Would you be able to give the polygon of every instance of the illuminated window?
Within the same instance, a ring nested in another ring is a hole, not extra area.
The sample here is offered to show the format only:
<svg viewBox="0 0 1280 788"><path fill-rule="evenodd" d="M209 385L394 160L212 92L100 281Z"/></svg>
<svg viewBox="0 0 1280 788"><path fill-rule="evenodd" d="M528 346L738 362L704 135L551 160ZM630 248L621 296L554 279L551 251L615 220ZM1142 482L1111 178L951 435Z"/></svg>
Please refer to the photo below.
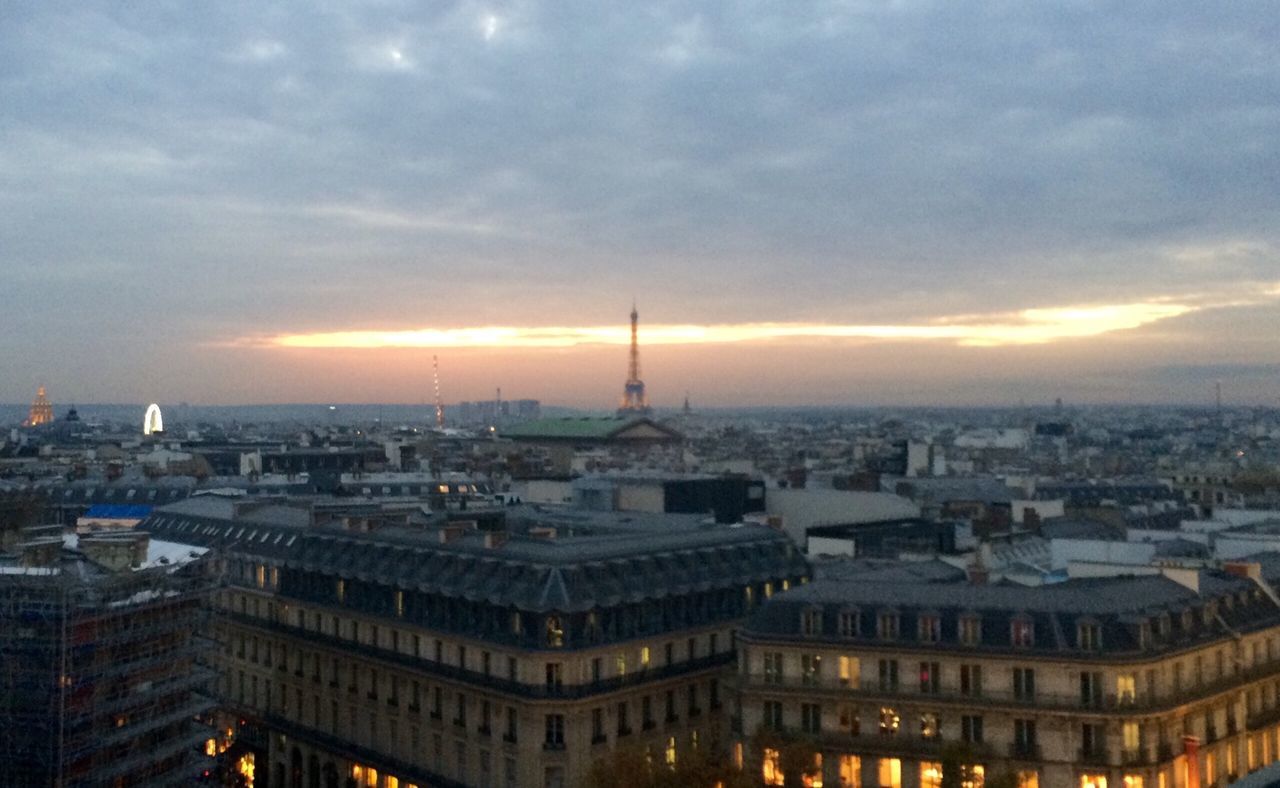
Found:
<svg viewBox="0 0 1280 788"><path fill-rule="evenodd" d="M940 762L931 762L928 761L920 763L920 784L921 788L941 788L942 780L942 768Z"/></svg>
<svg viewBox="0 0 1280 788"><path fill-rule="evenodd" d="M378 774L377 770L371 767L367 767L365 770L365 785L369 788L376 788L378 785Z"/></svg>
<svg viewBox="0 0 1280 788"><path fill-rule="evenodd" d="M1117 694L1117 698L1120 703L1133 703L1136 697L1136 691L1135 676L1132 674L1121 674L1116 677Z"/></svg>
<svg viewBox="0 0 1280 788"><path fill-rule="evenodd" d="M396 590L394 595L395 599L395 611L397 617L403 617L404 613L404 595L402 590Z"/></svg>
<svg viewBox="0 0 1280 788"><path fill-rule="evenodd" d="M744 587L744 601L745 605L749 610L752 606L753 602L753 589L749 586Z"/></svg>
<svg viewBox="0 0 1280 788"><path fill-rule="evenodd" d="M388 775L386 778L386 788L399 788L399 781L398 777Z"/></svg>
<svg viewBox="0 0 1280 788"><path fill-rule="evenodd" d="M732 761L735 768L739 770L743 769L744 757L744 748L742 742L735 742L732 751Z"/></svg>
<svg viewBox="0 0 1280 788"><path fill-rule="evenodd" d="M880 758L878 764L878 785L882 788L901 788L901 760L897 758Z"/></svg>
<svg viewBox="0 0 1280 788"><path fill-rule="evenodd" d="M920 734L923 739L933 739L938 737L940 733L940 724L938 715L935 713L924 713L920 715Z"/></svg>
<svg viewBox="0 0 1280 788"><path fill-rule="evenodd" d="M270 573L271 584L272 588L279 588L279 569L276 567L272 567Z"/></svg>
<svg viewBox="0 0 1280 788"><path fill-rule="evenodd" d="M861 758L856 755L840 755L838 763L838 772L841 788L862 788L862 767Z"/></svg>
<svg viewBox="0 0 1280 788"><path fill-rule="evenodd" d="M547 646L554 647L562 647L564 642L564 633L560 618L553 615L546 618L546 632L545 641Z"/></svg>
<svg viewBox="0 0 1280 788"><path fill-rule="evenodd" d="M970 615L959 618L959 639L962 644L971 646L980 644L982 637L981 619L976 616Z"/></svg>
<svg viewBox="0 0 1280 788"><path fill-rule="evenodd" d="M766 599L771 598L773 591L773 584L770 582L766 582L764 585L764 595Z"/></svg>
<svg viewBox="0 0 1280 788"><path fill-rule="evenodd" d="M961 788L982 788L985 782L985 769L983 765L979 764L967 764L961 766L961 779L960 784Z"/></svg>
<svg viewBox="0 0 1280 788"><path fill-rule="evenodd" d="M1127 754L1136 754L1140 748L1140 728L1137 722L1127 721L1122 724L1122 736L1123 748Z"/></svg>
<svg viewBox="0 0 1280 788"><path fill-rule="evenodd" d="M1144 779L1142 775L1127 774L1123 776L1123 784L1124 788L1144 788Z"/></svg>
<svg viewBox="0 0 1280 788"><path fill-rule="evenodd" d="M615 658L615 669L616 675L620 677L626 675L627 666L625 653L618 653Z"/></svg>
<svg viewBox="0 0 1280 788"><path fill-rule="evenodd" d="M256 584L258 588L265 588L265 565L259 564L256 568Z"/></svg>
<svg viewBox="0 0 1280 788"><path fill-rule="evenodd" d="M814 761L810 771L803 775L802 779L802 783L805 788L823 788L824 785L822 771L823 762L821 753L814 753Z"/></svg>
<svg viewBox="0 0 1280 788"><path fill-rule="evenodd" d="M1108 783L1106 774L1084 774L1080 776L1079 788L1107 788Z"/></svg>
<svg viewBox="0 0 1280 788"><path fill-rule="evenodd" d="M838 662L839 679L842 684L856 689L859 685L859 678L860 668L859 661L856 657L840 656Z"/></svg>
<svg viewBox="0 0 1280 788"><path fill-rule="evenodd" d="M640 653L640 664L641 668L647 668L650 663L650 648L646 646L641 648Z"/></svg>
<svg viewBox="0 0 1280 788"><path fill-rule="evenodd" d="M1032 770L1024 770L1017 773L1017 782L1018 788L1039 788L1039 778L1038 771Z"/></svg>
<svg viewBox="0 0 1280 788"><path fill-rule="evenodd" d="M897 733L900 725L900 718L896 710L890 707L881 707L879 713L879 730L882 735L893 735Z"/></svg>
<svg viewBox="0 0 1280 788"><path fill-rule="evenodd" d="M669 768L674 769L677 761L676 742L675 737L668 737L664 753L664 762Z"/></svg>
<svg viewBox="0 0 1280 788"><path fill-rule="evenodd" d="M345 584L345 580L339 579L336 582L336 595L338 603L343 603L345 600L345 593L346 589Z"/></svg>
<svg viewBox="0 0 1280 788"><path fill-rule="evenodd" d="M770 748L764 748L762 756L762 780L765 785L774 786L783 786L785 782L785 776L780 767L780 755L778 750Z"/></svg>

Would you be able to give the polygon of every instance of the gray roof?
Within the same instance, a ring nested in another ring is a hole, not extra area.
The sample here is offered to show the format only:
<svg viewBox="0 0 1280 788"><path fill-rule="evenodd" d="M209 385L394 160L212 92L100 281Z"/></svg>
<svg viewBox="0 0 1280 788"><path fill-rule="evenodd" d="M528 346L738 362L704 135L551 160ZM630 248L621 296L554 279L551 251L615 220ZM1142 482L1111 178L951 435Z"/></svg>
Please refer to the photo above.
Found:
<svg viewBox="0 0 1280 788"><path fill-rule="evenodd" d="M535 611L575 611L690 592L741 587L746 583L809 575L807 563L785 534L764 526L722 526L694 516L579 511L525 506L505 510L509 539L498 546L486 546L486 533L475 529L444 543L440 526L385 527L364 533L337 527L260 521L259 511L236 506L236 500L206 496L158 509L139 526L160 538L217 547L275 565ZM554 539L535 536L534 528L555 528Z"/></svg>

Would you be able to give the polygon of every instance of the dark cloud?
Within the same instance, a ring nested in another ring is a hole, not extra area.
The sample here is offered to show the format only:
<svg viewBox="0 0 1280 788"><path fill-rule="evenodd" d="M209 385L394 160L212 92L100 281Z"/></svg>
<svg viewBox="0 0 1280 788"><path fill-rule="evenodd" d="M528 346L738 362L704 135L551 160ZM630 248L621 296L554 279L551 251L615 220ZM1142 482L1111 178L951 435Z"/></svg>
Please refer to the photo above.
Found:
<svg viewBox="0 0 1280 788"><path fill-rule="evenodd" d="M78 358L86 334L110 348L156 330L185 347L239 332L407 325L614 320L633 294L656 306L646 314L671 322L767 319L889 320L1194 291L1208 282L1276 279L1280 157L1280 16L1265 2L1075 4L903 2L684 3L462 2L122 4L103 2L7 4L0 10L0 263L14 343L39 357ZM23 400L26 380L0 394Z"/></svg>

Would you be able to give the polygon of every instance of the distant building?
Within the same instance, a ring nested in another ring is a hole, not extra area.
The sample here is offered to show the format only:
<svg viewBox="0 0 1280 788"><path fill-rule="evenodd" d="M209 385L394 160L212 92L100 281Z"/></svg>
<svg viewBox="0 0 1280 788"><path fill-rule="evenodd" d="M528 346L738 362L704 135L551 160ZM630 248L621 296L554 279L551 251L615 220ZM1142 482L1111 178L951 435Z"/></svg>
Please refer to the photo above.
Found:
<svg viewBox="0 0 1280 788"><path fill-rule="evenodd" d="M45 389L42 385L38 390L37 395L30 408L28 416L24 422L24 426L32 427L48 424L54 421L53 407L47 398Z"/></svg>
<svg viewBox="0 0 1280 788"><path fill-rule="evenodd" d="M624 385L624 391L618 411L619 416L648 415L651 411L648 402L644 383L640 376L638 333L638 313L634 305L630 317L631 322L630 329L629 373Z"/></svg>
<svg viewBox="0 0 1280 788"><path fill-rule="evenodd" d="M159 406L153 403L148 406L144 416L143 429L143 434L147 436L162 434L164 430L162 416Z"/></svg>

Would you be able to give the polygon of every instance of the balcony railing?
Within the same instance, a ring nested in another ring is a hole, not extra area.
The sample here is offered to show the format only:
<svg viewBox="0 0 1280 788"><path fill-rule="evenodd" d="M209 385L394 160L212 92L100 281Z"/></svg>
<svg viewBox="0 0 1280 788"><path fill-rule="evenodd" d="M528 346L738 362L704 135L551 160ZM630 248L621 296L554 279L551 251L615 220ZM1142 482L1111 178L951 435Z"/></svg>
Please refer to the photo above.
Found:
<svg viewBox="0 0 1280 788"><path fill-rule="evenodd" d="M993 689L986 686L980 695L962 693L956 688L944 688L939 692L918 693L904 684L894 688L883 688L873 681L857 687L837 678L802 679L799 675L767 676L761 674L733 676L732 683L741 690L765 694L825 694L833 697L861 700L871 703L899 703L914 699L969 708L979 707L990 708L1009 707L1068 712L1079 711L1091 714L1147 712L1171 708L1241 687L1251 681L1266 677L1280 677L1280 664L1263 666L1212 682L1154 698L1126 694L1084 695L1077 693L1060 694L1041 692L1029 695L1008 689Z"/></svg>

